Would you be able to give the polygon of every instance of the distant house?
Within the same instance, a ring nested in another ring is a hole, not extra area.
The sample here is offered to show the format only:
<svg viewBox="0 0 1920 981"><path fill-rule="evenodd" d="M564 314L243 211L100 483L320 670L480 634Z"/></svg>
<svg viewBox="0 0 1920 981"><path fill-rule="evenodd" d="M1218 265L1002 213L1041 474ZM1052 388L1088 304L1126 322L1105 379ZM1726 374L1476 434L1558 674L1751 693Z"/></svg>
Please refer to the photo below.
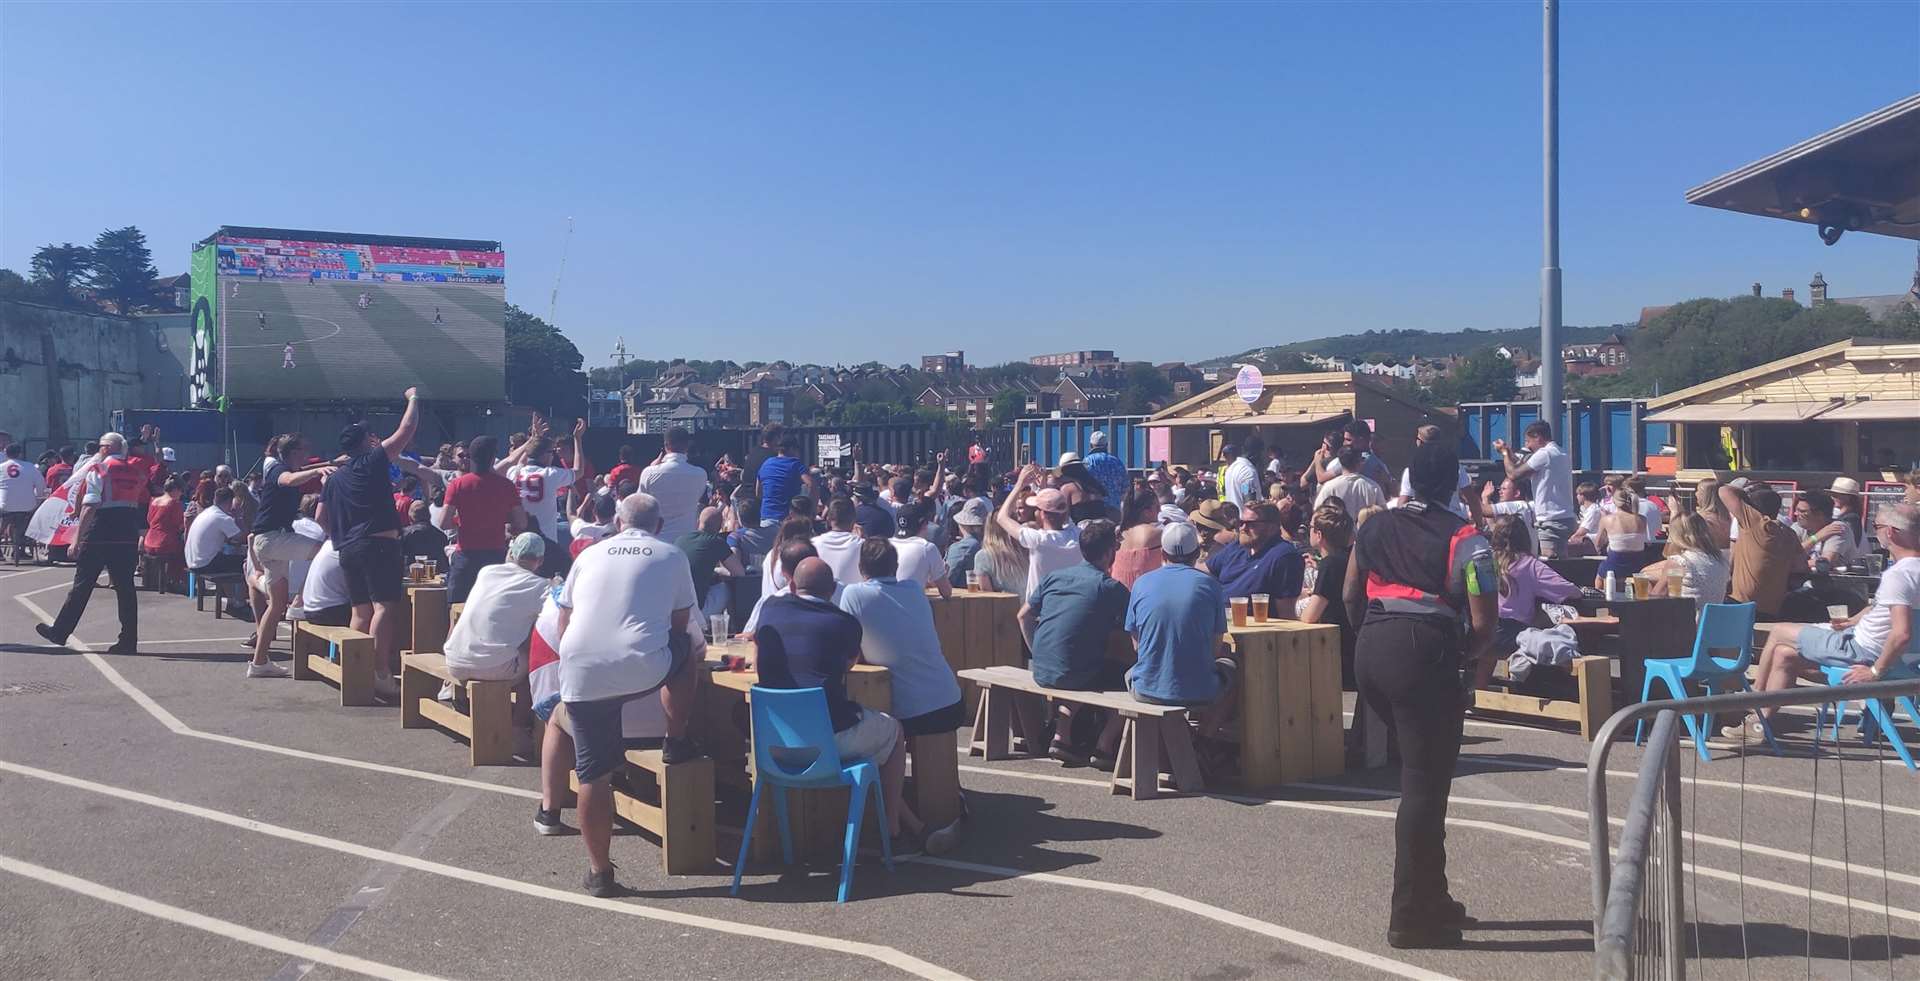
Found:
<svg viewBox="0 0 1920 981"><path fill-rule="evenodd" d="M1199 385L1204 384L1200 373L1183 362L1168 362L1155 366L1157 371L1172 385L1172 395L1175 400L1183 400L1191 396Z"/></svg>
<svg viewBox="0 0 1920 981"><path fill-rule="evenodd" d="M963 383L929 386L915 400L916 405L940 410L976 426L986 424L990 419L1000 392L1008 390L1019 392L1024 399L1023 414L1038 414L1046 410L1038 408L1045 400L1036 401L1034 397L1041 394L1041 388L1031 380L1022 378L999 384Z"/></svg>
<svg viewBox="0 0 1920 981"><path fill-rule="evenodd" d="M1100 414L1110 411L1117 396L1116 387L1108 376L1089 373L1084 375L1065 374L1048 389L1059 397L1059 411L1076 414Z"/></svg>

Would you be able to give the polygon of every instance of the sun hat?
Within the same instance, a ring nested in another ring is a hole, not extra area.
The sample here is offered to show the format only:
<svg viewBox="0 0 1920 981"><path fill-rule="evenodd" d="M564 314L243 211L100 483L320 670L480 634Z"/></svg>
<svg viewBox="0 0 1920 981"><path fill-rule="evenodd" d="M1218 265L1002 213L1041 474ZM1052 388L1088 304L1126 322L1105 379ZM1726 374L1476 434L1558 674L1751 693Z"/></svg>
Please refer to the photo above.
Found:
<svg viewBox="0 0 1920 981"><path fill-rule="evenodd" d="M975 498L966 503L955 516L956 523L966 526L983 526L988 519L991 508L985 499Z"/></svg>
<svg viewBox="0 0 1920 981"><path fill-rule="evenodd" d="M1229 513L1230 504L1214 499L1202 501L1197 510L1189 516L1190 521L1196 525L1215 531L1230 531L1238 528L1238 520L1236 515Z"/></svg>
<svg viewBox="0 0 1920 981"><path fill-rule="evenodd" d="M1062 454L1058 460L1057 467L1062 468L1074 463L1080 463L1082 459L1079 454L1070 451Z"/></svg>
<svg viewBox="0 0 1920 981"><path fill-rule="evenodd" d="M1026 499L1026 505L1042 511L1054 513L1067 513L1068 507L1064 496L1058 489L1048 488L1039 491Z"/></svg>
<svg viewBox="0 0 1920 981"><path fill-rule="evenodd" d="M1157 520L1160 525L1180 524L1186 524L1190 521L1187 512L1176 504L1164 504L1159 508Z"/></svg>
<svg viewBox="0 0 1920 981"><path fill-rule="evenodd" d="M1831 494L1840 494L1852 496L1858 496L1861 492L1861 485L1851 477L1842 476L1834 479L1827 491Z"/></svg>

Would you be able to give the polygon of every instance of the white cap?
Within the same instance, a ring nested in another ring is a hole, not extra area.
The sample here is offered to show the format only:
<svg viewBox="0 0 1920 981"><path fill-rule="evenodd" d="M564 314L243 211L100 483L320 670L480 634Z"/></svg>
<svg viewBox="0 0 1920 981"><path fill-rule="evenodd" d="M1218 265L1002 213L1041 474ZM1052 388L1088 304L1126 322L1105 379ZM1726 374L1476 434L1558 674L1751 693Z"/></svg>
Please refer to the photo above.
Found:
<svg viewBox="0 0 1920 981"><path fill-rule="evenodd" d="M1161 548L1168 557L1182 558L1195 552L1201 547L1197 531L1189 524L1180 522L1167 524L1161 531Z"/></svg>
<svg viewBox="0 0 1920 981"><path fill-rule="evenodd" d="M176 452L174 448L170 447L163 447L161 451L162 460L169 463L176 462Z"/></svg>

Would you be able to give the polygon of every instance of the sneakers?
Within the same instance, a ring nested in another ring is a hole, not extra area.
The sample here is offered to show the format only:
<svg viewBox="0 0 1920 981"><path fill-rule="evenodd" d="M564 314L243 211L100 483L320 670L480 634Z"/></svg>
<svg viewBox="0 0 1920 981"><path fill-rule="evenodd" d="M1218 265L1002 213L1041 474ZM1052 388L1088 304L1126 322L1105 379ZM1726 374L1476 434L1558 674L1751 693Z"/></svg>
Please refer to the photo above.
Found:
<svg viewBox="0 0 1920 981"><path fill-rule="evenodd" d="M597 898L616 898L624 893L615 878L616 866L610 863L607 869L596 872L590 869L583 881L583 888L588 894Z"/></svg>
<svg viewBox="0 0 1920 981"><path fill-rule="evenodd" d="M537 808L534 819L534 826L536 833L545 836L556 836L564 834L566 829L560 820L559 809L550 810Z"/></svg>
<svg viewBox="0 0 1920 981"><path fill-rule="evenodd" d="M930 855L939 856L951 852L958 841L959 834L957 821L944 827L929 831L925 838L925 852Z"/></svg>
<svg viewBox="0 0 1920 981"><path fill-rule="evenodd" d="M1219 657L1214 660L1215 671L1220 680L1223 694L1234 687L1237 682L1239 671L1239 665L1234 659L1227 657Z"/></svg>
<svg viewBox="0 0 1920 981"><path fill-rule="evenodd" d="M105 654L116 656L130 656L138 653L137 644L121 642L115 644L106 651Z"/></svg>
<svg viewBox="0 0 1920 981"><path fill-rule="evenodd" d="M400 695L399 685L392 677L383 673L376 673L373 684L373 694L376 699L385 702L398 702Z"/></svg>
<svg viewBox="0 0 1920 981"><path fill-rule="evenodd" d="M1721 740L1735 744L1742 742L1757 743L1765 741L1765 733L1758 716L1749 715L1739 724L1723 727L1720 731Z"/></svg>
<svg viewBox="0 0 1920 981"><path fill-rule="evenodd" d="M1097 770L1109 773L1113 772L1117 764L1117 754L1104 752L1097 748L1087 756L1087 764Z"/></svg>
<svg viewBox="0 0 1920 981"><path fill-rule="evenodd" d="M1068 744L1057 739L1050 743L1046 754L1052 759L1068 766L1078 767L1087 765L1088 761L1087 756Z"/></svg>
<svg viewBox="0 0 1920 981"><path fill-rule="evenodd" d="M249 662L246 674L246 678L291 678L291 672L286 668L276 663L270 661L265 664Z"/></svg>
<svg viewBox="0 0 1920 981"><path fill-rule="evenodd" d="M662 752L662 762L669 765L701 759L706 753L692 737L681 737L668 737L663 741Z"/></svg>
<svg viewBox="0 0 1920 981"><path fill-rule="evenodd" d="M451 704L455 701L457 688L452 681L445 681L436 697L438 701Z"/></svg>
<svg viewBox="0 0 1920 981"><path fill-rule="evenodd" d="M65 647L65 638L57 637L50 624L37 623L34 630L44 639L55 646Z"/></svg>

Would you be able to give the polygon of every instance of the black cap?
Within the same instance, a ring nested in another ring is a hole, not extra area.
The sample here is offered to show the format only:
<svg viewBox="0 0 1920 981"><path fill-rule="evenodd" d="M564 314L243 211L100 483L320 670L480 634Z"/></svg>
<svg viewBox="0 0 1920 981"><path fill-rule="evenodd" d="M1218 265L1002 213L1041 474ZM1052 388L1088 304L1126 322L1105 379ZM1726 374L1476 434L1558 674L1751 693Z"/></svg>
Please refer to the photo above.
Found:
<svg viewBox="0 0 1920 981"><path fill-rule="evenodd" d="M344 451L358 450L364 443L368 434L367 427L361 423L353 423L343 428L340 433L339 448Z"/></svg>

